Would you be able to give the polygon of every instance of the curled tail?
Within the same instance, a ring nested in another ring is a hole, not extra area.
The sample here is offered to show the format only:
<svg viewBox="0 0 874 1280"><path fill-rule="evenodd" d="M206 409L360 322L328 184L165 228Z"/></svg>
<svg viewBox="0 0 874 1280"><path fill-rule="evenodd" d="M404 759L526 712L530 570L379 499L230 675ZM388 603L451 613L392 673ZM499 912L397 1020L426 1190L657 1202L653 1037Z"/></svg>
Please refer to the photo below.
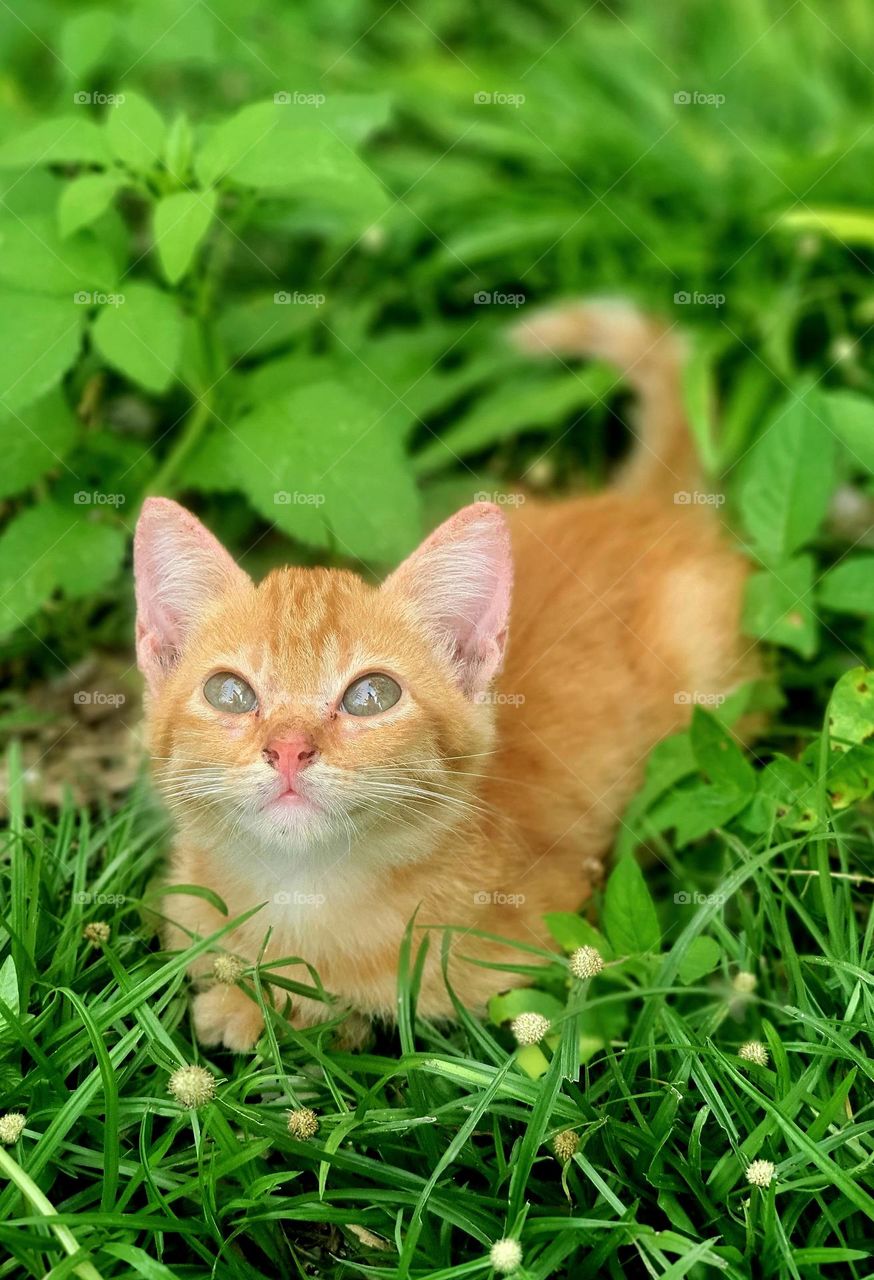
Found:
<svg viewBox="0 0 874 1280"><path fill-rule="evenodd" d="M634 433L638 442L616 476L616 484L628 492L672 494L695 488L700 471L683 401L682 376L686 352L682 338L670 327L638 310L632 303L619 299L592 299L559 304L542 310L516 325L511 336L518 350L535 357L587 356L612 363L638 396L638 422Z"/></svg>

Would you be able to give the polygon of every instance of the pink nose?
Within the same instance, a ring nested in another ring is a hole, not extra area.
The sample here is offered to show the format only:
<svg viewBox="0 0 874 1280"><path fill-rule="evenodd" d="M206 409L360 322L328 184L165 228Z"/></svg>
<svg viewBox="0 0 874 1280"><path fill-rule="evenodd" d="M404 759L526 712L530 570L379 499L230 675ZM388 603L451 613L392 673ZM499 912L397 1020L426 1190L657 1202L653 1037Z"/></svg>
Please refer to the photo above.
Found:
<svg viewBox="0 0 874 1280"><path fill-rule="evenodd" d="M265 747L262 753L264 760L281 774L291 787L298 772L310 764L316 759L318 752L311 737L304 735L298 735L291 738L274 740Z"/></svg>

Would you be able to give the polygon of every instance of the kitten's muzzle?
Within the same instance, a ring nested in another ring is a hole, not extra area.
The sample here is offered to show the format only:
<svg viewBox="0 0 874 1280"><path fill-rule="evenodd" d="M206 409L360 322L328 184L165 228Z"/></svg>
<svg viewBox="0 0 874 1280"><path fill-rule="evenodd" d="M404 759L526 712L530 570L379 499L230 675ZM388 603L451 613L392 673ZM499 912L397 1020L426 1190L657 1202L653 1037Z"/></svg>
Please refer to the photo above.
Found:
<svg viewBox="0 0 874 1280"><path fill-rule="evenodd" d="M309 735L301 734L289 738L272 740L262 751L262 757L266 763L278 772L288 785L289 790L294 790L294 782L298 774L318 758L319 753L314 741Z"/></svg>

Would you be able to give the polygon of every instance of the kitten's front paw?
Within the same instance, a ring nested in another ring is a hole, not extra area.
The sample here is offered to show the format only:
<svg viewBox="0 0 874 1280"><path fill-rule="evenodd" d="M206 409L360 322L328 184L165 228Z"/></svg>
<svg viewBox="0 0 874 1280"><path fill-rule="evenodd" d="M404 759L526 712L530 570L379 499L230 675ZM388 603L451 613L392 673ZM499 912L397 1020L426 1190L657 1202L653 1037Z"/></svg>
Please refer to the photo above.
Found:
<svg viewBox="0 0 874 1280"><path fill-rule="evenodd" d="M195 1029L198 1040L205 1046L221 1045L233 1051L246 1052L254 1046L264 1027L263 1017L257 1004L239 988L219 984L195 995L192 1008Z"/></svg>

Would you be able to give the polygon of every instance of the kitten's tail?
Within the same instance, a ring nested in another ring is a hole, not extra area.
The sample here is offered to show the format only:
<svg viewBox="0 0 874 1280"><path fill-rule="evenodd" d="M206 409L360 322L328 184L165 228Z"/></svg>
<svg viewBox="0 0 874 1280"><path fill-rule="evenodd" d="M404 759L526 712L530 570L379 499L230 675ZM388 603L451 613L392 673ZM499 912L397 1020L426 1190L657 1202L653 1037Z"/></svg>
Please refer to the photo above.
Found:
<svg viewBox="0 0 874 1280"><path fill-rule="evenodd" d="M536 357L588 356L614 364L639 399L637 443L616 476L616 484L628 492L674 494L695 489L701 474L683 402L682 373L686 354L684 341L674 329L647 315L626 300L598 298L556 305L543 310L515 325L511 337L518 350Z"/></svg>

